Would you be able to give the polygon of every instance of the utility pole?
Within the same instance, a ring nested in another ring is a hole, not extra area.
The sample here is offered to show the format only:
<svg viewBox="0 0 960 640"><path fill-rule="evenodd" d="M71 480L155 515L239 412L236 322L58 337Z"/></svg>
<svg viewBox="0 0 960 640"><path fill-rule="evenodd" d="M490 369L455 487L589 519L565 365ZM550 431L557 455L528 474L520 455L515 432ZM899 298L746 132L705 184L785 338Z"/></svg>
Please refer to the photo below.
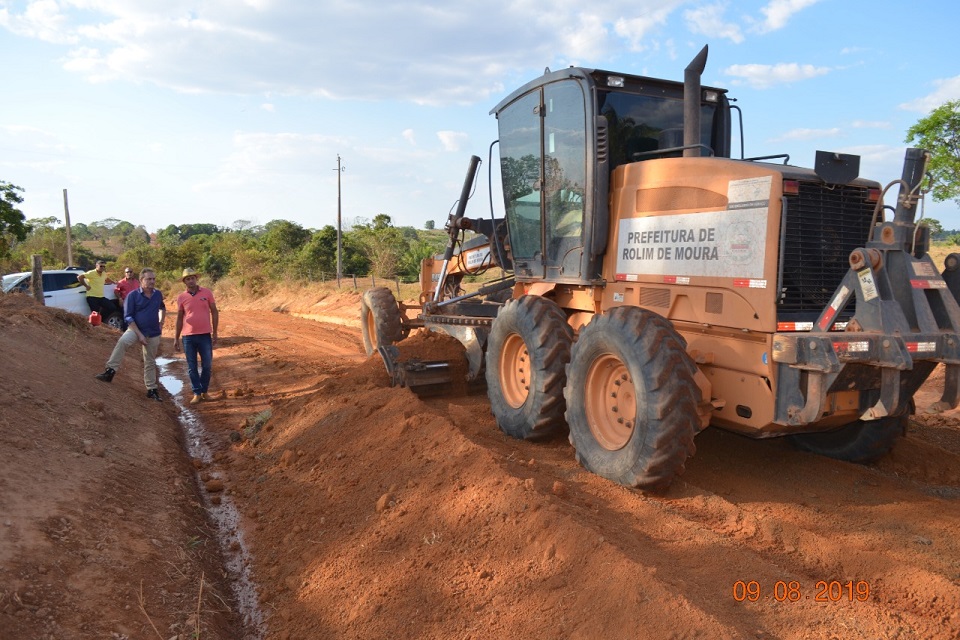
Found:
<svg viewBox="0 0 960 640"><path fill-rule="evenodd" d="M337 166L336 170L338 175L337 184L338 199L337 208L337 284L339 289L341 283L342 275L342 233L341 210L341 175L345 168L341 166L341 157L337 154Z"/></svg>
<svg viewBox="0 0 960 640"><path fill-rule="evenodd" d="M68 198L67 189L63 188L63 196L65 216L66 242L66 246L67 266L74 266L72 252L72 242L71 225L68 204Z"/></svg>

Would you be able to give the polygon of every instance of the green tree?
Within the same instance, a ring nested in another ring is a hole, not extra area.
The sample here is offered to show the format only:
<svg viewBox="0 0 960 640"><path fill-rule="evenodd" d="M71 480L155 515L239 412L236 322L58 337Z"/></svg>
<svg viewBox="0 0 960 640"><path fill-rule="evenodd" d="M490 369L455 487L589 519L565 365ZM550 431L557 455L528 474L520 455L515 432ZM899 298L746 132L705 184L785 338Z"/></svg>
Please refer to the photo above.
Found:
<svg viewBox="0 0 960 640"><path fill-rule="evenodd" d="M331 274L336 273L337 255L337 231L332 225L327 225L313 234L309 241L303 246L297 259L298 270L302 273L316 274L321 273Z"/></svg>
<svg viewBox="0 0 960 640"><path fill-rule="evenodd" d="M157 231L157 240L160 245L175 245L180 243L182 239L180 227L174 224L169 224L168 226Z"/></svg>
<svg viewBox="0 0 960 640"><path fill-rule="evenodd" d="M953 199L960 203L960 99L945 103L920 120L907 131L906 142L930 151L932 155L928 170L933 179L932 195L934 200L939 201Z"/></svg>
<svg viewBox="0 0 960 640"><path fill-rule="evenodd" d="M939 220L931 218L923 218L920 222L928 227L930 232L931 237L937 237L945 233L942 224Z"/></svg>
<svg viewBox="0 0 960 640"><path fill-rule="evenodd" d="M66 227L55 227L44 220L28 221L33 228L24 240L18 243L12 253L16 256L17 261L29 267L30 255L40 255L45 268L58 268L66 266Z"/></svg>
<svg viewBox="0 0 960 640"><path fill-rule="evenodd" d="M393 277L398 275L402 256L407 251L409 246L407 241L400 230L392 226L390 216L383 214L378 214L374 218L372 223L356 224L351 234L361 248L370 265L370 269L377 277Z"/></svg>
<svg viewBox="0 0 960 640"><path fill-rule="evenodd" d="M87 225L83 223L75 223L71 225L71 234L74 240L81 241L93 239L93 235Z"/></svg>
<svg viewBox="0 0 960 640"><path fill-rule="evenodd" d="M310 240L312 233L296 223L284 220L272 220L265 225L265 233L262 239L264 249L279 262L283 262L302 248Z"/></svg>
<svg viewBox="0 0 960 640"><path fill-rule="evenodd" d="M179 225L181 239L185 240L191 237L199 235L213 235L218 233L222 230L217 225L206 223L196 223L190 224Z"/></svg>
<svg viewBox="0 0 960 640"><path fill-rule="evenodd" d="M373 228L376 230L383 230L388 228L392 226L392 220L390 216L386 214L380 214L376 215L373 220Z"/></svg>
<svg viewBox="0 0 960 640"><path fill-rule="evenodd" d="M429 230L434 230L435 228L435 221L433 220L427 220L424 225L424 229Z"/></svg>
<svg viewBox="0 0 960 640"><path fill-rule="evenodd" d="M111 217L113 218L109 218L91 223L91 227L97 227L108 231L112 231L116 227L124 221L119 220L121 219Z"/></svg>
<svg viewBox="0 0 960 640"><path fill-rule="evenodd" d="M0 259L6 259L10 257L10 251L14 242L24 240L31 229L30 225L26 223L24 214L15 206L23 202L21 194L24 190L20 187L4 181L0 181Z"/></svg>
<svg viewBox="0 0 960 640"><path fill-rule="evenodd" d="M398 268L400 275L412 278L417 277L420 271L421 265L423 259L432 257L443 252L445 244L444 240L436 239L432 240L428 239L422 239L410 244L407 251L402 254L399 261Z"/></svg>

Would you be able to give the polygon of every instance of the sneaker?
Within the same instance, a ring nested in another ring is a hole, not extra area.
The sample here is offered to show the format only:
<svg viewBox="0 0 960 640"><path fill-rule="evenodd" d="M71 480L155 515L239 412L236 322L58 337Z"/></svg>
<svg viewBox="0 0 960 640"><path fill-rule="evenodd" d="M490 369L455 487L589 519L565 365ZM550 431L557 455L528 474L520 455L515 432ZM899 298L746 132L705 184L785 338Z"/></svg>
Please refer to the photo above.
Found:
<svg viewBox="0 0 960 640"><path fill-rule="evenodd" d="M111 382L116 372L113 368L106 368L105 371L95 376L96 379L109 383Z"/></svg>
<svg viewBox="0 0 960 640"><path fill-rule="evenodd" d="M153 399L159 402L163 400L160 397L158 389L149 389L146 394L147 398Z"/></svg>
<svg viewBox="0 0 960 640"><path fill-rule="evenodd" d="M190 404L198 404L203 398L203 394L194 394L191 400L190 399Z"/></svg>

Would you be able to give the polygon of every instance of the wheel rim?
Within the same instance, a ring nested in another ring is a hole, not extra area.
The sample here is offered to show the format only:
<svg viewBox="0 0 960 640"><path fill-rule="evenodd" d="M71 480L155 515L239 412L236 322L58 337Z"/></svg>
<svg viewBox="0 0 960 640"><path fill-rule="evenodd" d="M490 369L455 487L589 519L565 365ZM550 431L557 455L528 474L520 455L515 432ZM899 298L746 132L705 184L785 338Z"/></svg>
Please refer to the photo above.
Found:
<svg viewBox="0 0 960 640"><path fill-rule="evenodd" d="M530 380L529 353L523 340L518 334L512 334L505 340L499 365L499 379L504 398L508 405L516 409L522 406L526 401L529 394Z"/></svg>
<svg viewBox="0 0 960 640"><path fill-rule="evenodd" d="M632 436L635 428L637 409L636 397L633 382L625 365L617 356L605 354L593 362L586 377L585 400L585 411L588 425L594 437L601 446L608 450L618 450L625 446Z"/></svg>
<svg viewBox="0 0 960 640"><path fill-rule="evenodd" d="M375 351L380 346L376 330L375 329L375 318L372 309L368 309L364 319L364 321L366 332L372 347Z"/></svg>

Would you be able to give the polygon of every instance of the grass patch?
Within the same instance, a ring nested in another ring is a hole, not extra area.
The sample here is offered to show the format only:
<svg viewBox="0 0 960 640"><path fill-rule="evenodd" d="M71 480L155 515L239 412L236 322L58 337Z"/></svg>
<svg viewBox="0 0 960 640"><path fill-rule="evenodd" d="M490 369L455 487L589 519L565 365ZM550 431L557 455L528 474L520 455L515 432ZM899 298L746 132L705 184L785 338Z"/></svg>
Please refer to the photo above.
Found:
<svg viewBox="0 0 960 640"><path fill-rule="evenodd" d="M268 408L251 416L246 419L246 425L244 428L244 434L247 439L252 439L258 434L267 423L272 416L272 411Z"/></svg>

